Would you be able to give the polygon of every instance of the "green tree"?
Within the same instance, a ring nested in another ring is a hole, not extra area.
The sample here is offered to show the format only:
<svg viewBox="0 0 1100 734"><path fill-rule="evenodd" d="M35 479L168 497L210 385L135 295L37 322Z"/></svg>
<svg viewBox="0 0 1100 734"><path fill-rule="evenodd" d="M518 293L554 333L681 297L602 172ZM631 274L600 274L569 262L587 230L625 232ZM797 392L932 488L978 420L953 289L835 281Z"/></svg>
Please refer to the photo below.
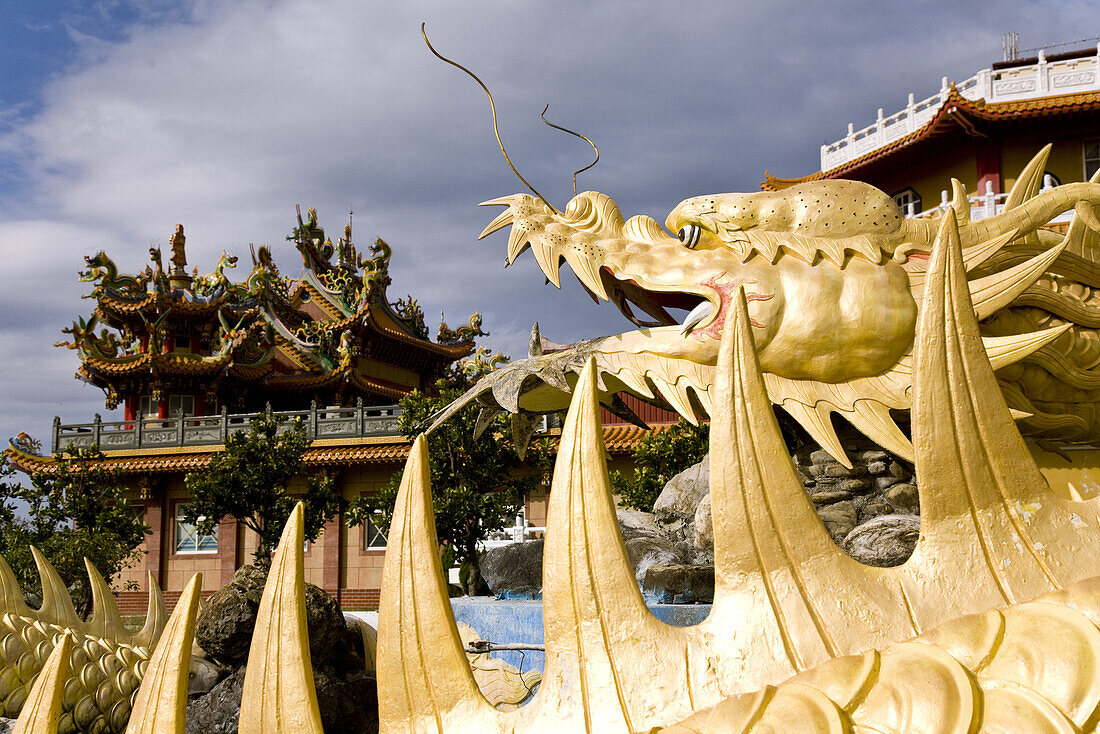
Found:
<svg viewBox="0 0 1100 734"><path fill-rule="evenodd" d="M649 434L634 448L633 457L636 466L631 475L616 471L611 476L614 491L619 494L623 506L652 513L655 502L666 484L672 477L702 460L708 451L709 425L705 423L695 426L681 418L677 424L666 430Z"/></svg>
<svg viewBox="0 0 1100 734"><path fill-rule="evenodd" d="M298 419L283 427L284 419L266 414L251 421L250 430L234 433L226 439L224 450L214 455L206 469L185 475L185 484L191 497L183 513L184 519L195 526L199 533L211 534L224 517L233 517L258 535L259 543L254 555L254 565L265 568L270 565L270 557L278 543L282 529L297 501L303 501L305 512L305 535L308 541L316 540L324 526L340 509L342 498L334 491L332 477L319 473L307 476L303 457L310 444L303 423ZM291 496L288 491L291 481L297 476L306 476L305 491L301 498Z"/></svg>
<svg viewBox="0 0 1100 734"><path fill-rule="evenodd" d="M528 447L523 462L518 458L506 417L502 415L478 438L473 436L478 410L473 405L457 414L427 437L436 528L443 554L466 566L464 593L475 594L482 583L477 546L488 534L512 523L526 494L545 478L550 461L545 441L536 441ZM411 439L417 435L417 429L430 416L460 397L482 372L465 373L459 365L437 383L438 395L429 396L415 390L401 400L400 430ZM397 472L387 485L371 495L352 500L348 512L349 522L353 525L369 522L384 533L388 532L403 472Z"/></svg>
<svg viewBox="0 0 1100 734"><path fill-rule="evenodd" d="M103 465L103 455L95 448L68 449L51 469L31 474L31 488L11 481L14 471L5 460L0 472L0 553L9 564L25 594L41 596L41 582L29 547L34 544L52 564L71 593L77 612L85 619L91 611L92 600L83 561L86 557L109 582L141 558L140 545L150 531L126 497L127 488L119 472Z"/></svg>

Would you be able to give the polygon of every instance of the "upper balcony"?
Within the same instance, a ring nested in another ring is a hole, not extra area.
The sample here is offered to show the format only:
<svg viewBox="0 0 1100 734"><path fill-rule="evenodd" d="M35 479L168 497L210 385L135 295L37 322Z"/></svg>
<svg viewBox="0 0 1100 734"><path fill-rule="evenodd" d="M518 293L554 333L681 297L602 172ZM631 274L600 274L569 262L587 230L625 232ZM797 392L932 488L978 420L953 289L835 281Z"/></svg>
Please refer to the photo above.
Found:
<svg viewBox="0 0 1100 734"><path fill-rule="evenodd" d="M1007 102L1078 93L1100 91L1100 43L1092 55L1062 54L1056 59L1048 60L1045 52L1040 51L1034 63L1022 63L1009 66L1001 64L980 71L968 79L956 84L957 92L966 99L991 103ZM906 108L888 116L879 108L876 122L857 131L849 122L847 136L820 148L820 171L829 171L892 143L922 128L934 118L948 99L951 83L947 77L942 77L940 90L935 94L918 102L910 92Z"/></svg>
<svg viewBox="0 0 1100 734"><path fill-rule="evenodd" d="M55 417L52 430L51 453L57 453L69 448L97 446L104 451L220 445L233 433L249 430L251 420L260 417L260 413L231 414L224 410L219 414L203 416L184 415L166 418L149 417L120 421L102 421L98 414L91 423L63 424ZM401 412L400 405L364 406L361 401L357 406L319 408L314 405L310 409L293 411L274 411L272 415L286 419L279 432L289 430L294 419L300 419L306 427L306 435L310 440L399 436L398 422Z"/></svg>

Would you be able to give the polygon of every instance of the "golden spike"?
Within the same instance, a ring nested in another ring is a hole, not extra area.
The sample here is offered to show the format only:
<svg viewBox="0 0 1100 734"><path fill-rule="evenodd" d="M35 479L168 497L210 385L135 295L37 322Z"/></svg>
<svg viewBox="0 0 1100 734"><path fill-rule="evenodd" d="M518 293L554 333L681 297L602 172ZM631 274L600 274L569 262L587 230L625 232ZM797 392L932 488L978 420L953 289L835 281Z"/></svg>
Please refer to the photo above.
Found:
<svg viewBox="0 0 1100 734"><path fill-rule="evenodd" d="M914 634L887 570L865 567L843 553L827 534L790 459L769 399L755 349L743 291L733 299L734 312L723 330L714 384L716 395L710 433L711 497L714 535L715 595L711 614L701 626L698 655L717 668L725 694L750 691L767 684L777 684L793 674L838 655L852 653L881 642L903 639ZM835 589L845 588L844 604L836 604ZM846 612L859 607L859 616Z"/></svg>
<svg viewBox="0 0 1100 734"><path fill-rule="evenodd" d="M685 389L659 376L654 372L650 372L646 375L656 388L661 397L670 404L679 415L693 425L698 425L698 420L691 406Z"/></svg>
<svg viewBox="0 0 1100 734"><path fill-rule="evenodd" d="M513 264L518 257L522 254L529 245L529 226L526 221L522 220L514 223L509 233L506 260L509 265Z"/></svg>
<svg viewBox="0 0 1100 734"><path fill-rule="evenodd" d="M1068 323L1040 331L1022 334L996 337L982 337L984 347L993 369L995 370L1024 358L1052 341L1072 327L1073 323Z"/></svg>
<svg viewBox="0 0 1100 734"><path fill-rule="evenodd" d="M560 264L560 253L551 245L537 242L532 245L532 252L540 268L555 287L560 289L560 276L559 272Z"/></svg>
<svg viewBox="0 0 1100 734"><path fill-rule="evenodd" d="M1065 238L1067 242L1067 252L1080 256L1092 262L1100 261L1100 237L1097 230L1088 226L1078 214L1075 207L1074 214L1071 219ZM1089 183L1100 183L1100 168L1090 179Z"/></svg>
<svg viewBox="0 0 1100 734"><path fill-rule="evenodd" d="M52 622L64 627L82 632L86 629L84 623L76 613L66 585L46 558L36 547L31 546L31 552L39 573L42 587L42 605L36 616L45 621Z"/></svg>
<svg viewBox="0 0 1100 734"><path fill-rule="evenodd" d="M432 506L426 437L419 435L414 441L407 459L395 505L384 564L376 652L380 730L385 731L421 731L478 732L495 730L500 716L480 694L471 673L451 609L442 568Z"/></svg>
<svg viewBox="0 0 1100 734"><path fill-rule="evenodd" d="M839 462L847 468L852 468L852 463L847 456L831 422L832 407L827 404L820 404L813 406L808 406L794 399L788 399L783 402L781 407L789 413L811 436L821 447L825 449Z"/></svg>
<svg viewBox="0 0 1100 734"><path fill-rule="evenodd" d="M153 652L134 700L126 734L184 734L190 666L202 584L202 573L196 573L184 589L167 624L166 631Z"/></svg>
<svg viewBox="0 0 1100 734"><path fill-rule="evenodd" d="M63 632L58 638L51 653L44 666L35 679L27 698L20 713L12 734L57 734L62 712L62 704L66 681L68 677L70 652L72 645L72 635L68 632Z"/></svg>
<svg viewBox="0 0 1100 734"><path fill-rule="evenodd" d="M510 206L518 197L526 195L509 195L500 197L478 203L478 206Z"/></svg>
<svg viewBox="0 0 1100 734"><path fill-rule="evenodd" d="M109 586L98 571L88 559L84 557L84 563L90 584L93 603L93 617L88 623L87 630L89 634L110 640L122 640L128 635L122 623L115 598Z"/></svg>
<svg viewBox="0 0 1100 734"><path fill-rule="evenodd" d="M514 215L509 204L505 204L509 207L499 214L485 228L478 237L479 240L483 239L489 235L512 223L514 219Z"/></svg>
<svg viewBox="0 0 1100 734"><path fill-rule="evenodd" d="M907 565L912 613L924 628L958 615L1031 597L1092 572L1083 559L1100 536L1082 517L1095 518L1095 508L1070 507L1051 493L1013 422L981 340L962 264L958 231L953 217L943 216L931 257L927 287L918 327L912 418L921 514L921 537Z"/></svg>
<svg viewBox="0 0 1100 734"><path fill-rule="evenodd" d="M958 226L963 227L970 223L971 217L971 208L968 194L964 184L953 177L950 181L952 189L952 195L951 208L954 209L954 213Z"/></svg>
<svg viewBox="0 0 1100 734"><path fill-rule="evenodd" d="M1008 194L1004 204L1004 210L1009 210L1017 207L1038 194L1042 186L1045 167L1053 144L1047 144L1033 157L1021 172ZM1038 239L1029 234L1030 241L1024 240L1028 244L1038 244Z"/></svg>
<svg viewBox="0 0 1100 734"><path fill-rule="evenodd" d="M546 668L537 703L546 731L633 732L679 719L691 712L692 687L683 631L660 623L648 612L633 573L617 521L599 418L597 371L594 359L589 359L580 373L563 429L554 469L543 560L543 597L546 655ZM659 671L661 685L654 685L654 673Z"/></svg>
<svg viewBox="0 0 1100 734"><path fill-rule="evenodd" d="M313 678L306 622L303 549L304 543L304 506L300 501L290 514L270 569L258 611L243 686L239 722L240 731L261 734L323 734Z"/></svg>
<svg viewBox="0 0 1100 734"><path fill-rule="evenodd" d="M1075 215L1079 217L1092 231L1096 232L1100 231L1100 219L1098 219L1089 203L1084 201L1078 201L1074 208Z"/></svg>
<svg viewBox="0 0 1100 734"><path fill-rule="evenodd" d="M911 442L904 434L890 415L889 407L873 399L855 401L854 411L842 413L844 417L857 429L884 449L908 461L913 462L913 447Z"/></svg>
<svg viewBox="0 0 1100 734"><path fill-rule="evenodd" d="M131 643L151 649L155 647L165 626L168 616L161 590L151 570L147 575L148 600L146 618L142 629L132 637Z"/></svg>
<svg viewBox="0 0 1100 734"><path fill-rule="evenodd" d="M1020 264L989 276L968 281L968 288L978 321L983 319L1007 305L1037 280L1059 256L1067 246L1064 239L1060 244Z"/></svg>
<svg viewBox="0 0 1100 734"><path fill-rule="evenodd" d="M1014 229L987 242L964 249L963 254L964 266L967 272L974 270L994 254L1001 250L1005 245L1015 239L1018 234L1018 230Z"/></svg>
<svg viewBox="0 0 1100 734"><path fill-rule="evenodd" d="M25 617L32 616L32 611L26 603L21 589L10 567L4 559L0 556L0 615L7 613Z"/></svg>
<svg viewBox="0 0 1100 734"><path fill-rule="evenodd" d="M592 259L584 254L568 247L564 252L564 256L577 278L596 296L605 300L609 300L598 267L594 267Z"/></svg>

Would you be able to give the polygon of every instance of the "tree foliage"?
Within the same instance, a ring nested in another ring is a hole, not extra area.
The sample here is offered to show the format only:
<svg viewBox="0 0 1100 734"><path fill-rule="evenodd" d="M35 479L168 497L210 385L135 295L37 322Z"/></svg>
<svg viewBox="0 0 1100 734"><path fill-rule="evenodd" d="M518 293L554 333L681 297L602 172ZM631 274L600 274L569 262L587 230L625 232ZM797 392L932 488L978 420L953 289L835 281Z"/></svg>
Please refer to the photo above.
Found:
<svg viewBox="0 0 1100 734"><path fill-rule="evenodd" d="M342 500L334 490L332 478L323 474L308 475L302 459L310 444L303 423L298 419L285 426L285 419L266 414L251 420L249 431L231 434L226 440L224 450L214 455L206 469L185 475L185 483L191 498L183 513L184 519L195 526L199 533L210 535L224 517L233 517L259 536L259 544L254 554L254 564L267 567L282 530L297 500L304 503L305 536L308 541L316 540L327 521L338 513ZM288 493L292 479L306 475L305 490L300 498Z"/></svg>
<svg viewBox="0 0 1100 734"><path fill-rule="evenodd" d="M635 468L630 476L617 471L612 474L612 483L614 491L619 494L623 506L652 513L655 502L666 484L672 477L702 460L708 451L709 425L705 423L695 426L681 418L678 423L667 430L648 434L633 450Z"/></svg>
<svg viewBox="0 0 1100 734"><path fill-rule="evenodd" d="M445 555L467 567L464 592L474 594L481 584L477 545L490 533L512 524L526 493L543 481L550 464L548 449L543 441L533 442L527 449L524 462L518 458L506 417L502 415L476 440L473 433L478 411L476 407L467 407L427 437L430 473L437 534ZM415 390L401 400L400 430L410 438L416 437L418 427L430 416L461 396L480 374L466 375L459 366L436 384L440 392L432 397ZM397 472L387 485L371 495L352 500L348 512L349 522L354 525L370 522L384 533L388 533L403 472Z"/></svg>
<svg viewBox="0 0 1100 734"><path fill-rule="evenodd" d="M67 449L51 470L33 473L31 488L11 481L14 471L6 461L0 469L0 553L9 564L25 595L41 596L41 583L30 549L33 544L50 562L70 591L78 613L85 618L91 611L91 594L83 561L86 557L109 582L123 570L135 564L143 554L140 545L150 531L126 496L127 488L119 472L103 465L103 454L94 448Z"/></svg>

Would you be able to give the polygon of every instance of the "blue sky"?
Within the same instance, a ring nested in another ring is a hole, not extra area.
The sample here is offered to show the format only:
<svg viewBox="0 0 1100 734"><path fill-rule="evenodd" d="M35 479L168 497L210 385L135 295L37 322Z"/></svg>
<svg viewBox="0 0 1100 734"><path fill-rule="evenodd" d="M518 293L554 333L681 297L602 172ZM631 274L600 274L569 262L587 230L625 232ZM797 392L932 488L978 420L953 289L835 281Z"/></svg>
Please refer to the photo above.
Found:
<svg viewBox="0 0 1100 734"><path fill-rule="evenodd" d="M820 145L874 120L876 109L899 110L910 91L922 98L938 89L941 76L962 80L1000 58L1002 32L1019 31L1021 48L1100 35L1100 9L1090 0L1049 1L771 2L486 1L381 3L352 0L68 1L7 2L0 12L0 276L0 439L25 431L45 440L54 414L74 423L105 412L102 393L73 379L75 353L52 347L64 327L91 309L76 278L83 256L105 248L125 273L144 268L150 243L165 245L177 221L187 227L189 263L208 273L223 248L248 261L248 243L271 244L285 273L297 275L299 261L282 237L292 228L295 204L318 207L322 224L338 230L352 208L361 245L380 235L393 245L391 297L415 294L434 328L442 309L451 325L481 310L492 346L519 356L536 318L547 337L562 343L632 328L611 306L596 307L568 277L556 292L527 257L504 271L505 234L475 241L493 214L475 204L522 189L496 151L485 98L473 82L429 55L418 34L424 20L437 48L475 70L495 92L503 137L518 168L559 207L571 194L570 173L589 161L584 144L545 127L537 115L550 102L550 119L585 133L601 145L602 160L578 185L612 195L627 216L643 212L661 220L682 198L707 193L756 190L765 168L784 177L816 171Z"/></svg>

